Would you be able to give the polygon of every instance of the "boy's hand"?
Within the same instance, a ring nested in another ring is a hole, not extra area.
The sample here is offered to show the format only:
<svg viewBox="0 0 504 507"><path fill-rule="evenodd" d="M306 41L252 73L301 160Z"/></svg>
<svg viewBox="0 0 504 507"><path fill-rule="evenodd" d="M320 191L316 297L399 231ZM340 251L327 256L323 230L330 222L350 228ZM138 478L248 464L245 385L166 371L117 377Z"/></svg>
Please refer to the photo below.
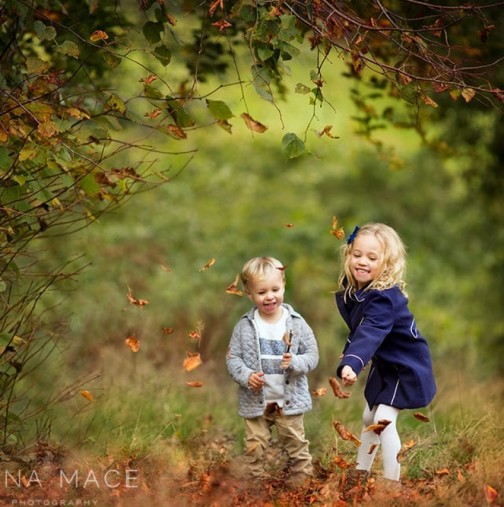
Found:
<svg viewBox="0 0 504 507"><path fill-rule="evenodd" d="M281 364L281 368L285 370L286 369L289 367L292 361L292 355L289 353L287 352L283 354Z"/></svg>
<svg viewBox="0 0 504 507"><path fill-rule="evenodd" d="M341 377L344 384L347 385L352 385L356 382L357 376L353 370L349 365L345 365L342 369L341 373Z"/></svg>
<svg viewBox="0 0 504 507"><path fill-rule="evenodd" d="M249 376L248 383L249 388L256 391L260 390L263 387L264 383L264 378L263 380L264 373L262 372L254 372Z"/></svg>

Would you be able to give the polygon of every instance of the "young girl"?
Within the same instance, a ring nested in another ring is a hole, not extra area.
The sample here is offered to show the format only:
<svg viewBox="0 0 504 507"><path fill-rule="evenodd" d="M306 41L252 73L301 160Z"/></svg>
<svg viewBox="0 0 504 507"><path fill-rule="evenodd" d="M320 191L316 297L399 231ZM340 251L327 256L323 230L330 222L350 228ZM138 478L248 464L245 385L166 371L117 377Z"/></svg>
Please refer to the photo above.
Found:
<svg viewBox="0 0 504 507"><path fill-rule="evenodd" d="M271 430L275 425L279 441L289 456L290 468L289 484L294 485L302 484L312 476L313 470L308 441L305 437L303 418L305 412L311 409L312 405L307 376L316 366L319 359L318 346L313 332L302 316L284 302L285 284L284 268L278 260L271 257L257 257L248 261L242 269L241 280L254 307L240 318L233 331L226 358L227 367L231 376L239 386L239 413L245 420L245 455L248 476L255 478L265 477L265 451L271 441Z"/></svg>
<svg viewBox="0 0 504 507"><path fill-rule="evenodd" d="M350 331L337 372L345 385L352 385L365 366L372 360L365 389L366 404L363 414L363 429L357 459L356 469L369 472L380 443L382 450L384 478L396 481L400 480L400 464L397 457L402 445L395 425L400 409L411 409L423 407L429 404L433 398L436 390L428 344L417 328L414 317L409 309L404 279L406 260L405 248L397 233L389 226L377 223L371 223L355 229L342 249L343 268L339 281L340 290L336 295L337 306ZM381 432L365 431L368 426L381 423L387 424Z"/></svg>

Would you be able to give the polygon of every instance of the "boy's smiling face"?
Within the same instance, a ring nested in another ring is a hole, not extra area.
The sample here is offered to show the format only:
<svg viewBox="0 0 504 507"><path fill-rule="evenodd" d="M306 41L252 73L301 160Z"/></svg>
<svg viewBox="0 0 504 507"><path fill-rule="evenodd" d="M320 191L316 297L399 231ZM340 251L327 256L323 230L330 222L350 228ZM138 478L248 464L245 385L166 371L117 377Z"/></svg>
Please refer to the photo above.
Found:
<svg viewBox="0 0 504 507"><path fill-rule="evenodd" d="M265 320L271 322L275 322L282 314L282 306L285 290L285 283L282 270L277 269L264 278L251 280L247 284L247 295L253 302L257 308L261 317Z"/></svg>

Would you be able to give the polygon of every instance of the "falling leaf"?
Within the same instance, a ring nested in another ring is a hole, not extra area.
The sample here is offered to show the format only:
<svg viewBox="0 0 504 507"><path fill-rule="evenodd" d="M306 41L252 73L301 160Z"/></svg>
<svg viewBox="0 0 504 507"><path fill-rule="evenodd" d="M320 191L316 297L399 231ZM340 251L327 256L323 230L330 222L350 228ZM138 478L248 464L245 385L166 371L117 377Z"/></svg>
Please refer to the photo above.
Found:
<svg viewBox="0 0 504 507"><path fill-rule="evenodd" d="M191 339L198 341L201 339L201 334L200 330L196 329L191 331L190 331L188 335Z"/></svg>
<svg viewBox="0 0 504 507"><path fill-rule="evenodd" d="M160 115L162 114L162 110L158 108L156 108L151 111L152 112L146 113L143 115L150 118L150 119L154 119Z"/></svg>
<svg viewBox="0 0 504 507"><path fill-rule="evenodd" d="M184 361L183 364L184 369L189 372L195 369L202 364L202 362L201 357L199 353L187 353L187 356Z"/></svg>
<svg viewBox="0 0 504 507"><path fill-rule="evenodd" d="M334 217L333 215L331 225L331 231L330 229L331 234L335 236L338 240L343 240L345 236L345 233L343 227L338 227L338 220L335 215Z"/></svg>
<svg viewBox="0 0 504 507"><path fill-rule="evenodd" d="M95 400L91 392L87 390L81 390L80 393L80 395L87 399L88 401L92 402L96 401Z"/></svg>
<svg viewBox="0 0 504 507"><path fill-rule="evenodd" d="M333 462L340 468L343 469L347 469L352 468L355 466L354 465L348 462L342 457L338 455L333 458Z"/></svg>
<svg viewBox="0 0 504 507"><path fill-rule="evenodd" d="M372 444L369 449L368 452L368 454L372 454L378 446L377 444Z"/></svg>
<svg viewBox="0 0 504 507"><path fill-rule="evenodd" d="M188 381L190 382L186 382L186 385L190 386L188 387L199 388L203 386L203 382L199 381Z"/></svg>
<svg viewBox="0 0 504 507"><path fill-rule="evenodd" d="M290 228L294 227L294 224L292 223L288 223L284 224L285 229L286 228Z"/></svg>
<svg viewBox="0 0 504 507"><path fill-rule="evenodd" d="M327 388L323 387L319 387L321 388L318 388L313 391L313 395L316 397L322 397L326 395L327 393Z"/></svg>
<svg viewBox="0 0 504 507"><path fill-rule="evenodd" d="M220 33L221 32L228 28L232 27L232 24L227 21L224 19L211 24L218 29Z"/></svg>
<svg viewBox="0 0 504 507"><path fill-rule="evenodd" d="M217 8L220 7L223 11L224 9L223 0L214 0L211 4L209 10L209 15L212 16Z"/></svg>
<svg viewBox="0 0 504 507"><path fill-rule="evenodd" d="M151 74L145 78L143 78L139 81L142 82L146 83L145 84L149 85L158 78L157 77L157 76L153 74Z"/></svg>
<svg viewBox="0 0 504 507"><path fill-rule="evenodd" d="M359 446L361 445L361 441L349 431L346 429L342 423L336 420L337 421L333 421L333 426L338 433L344 441L345 440L352 441L355 445Z"/></svg>
<svg viewBox="0 0 504 507"><path fill-rule="evenodd" d="M174 329L170 327L162 327L162 332L167 335L172 334L174 331Z"/></svg>
<svg viewBox="0 0 504 507"><path fill-rule="evenodd" d="M326 125L322 131L318 132L318 136L321 137L324 135L333 139L339 139L339 136L336 136L331 133L332 127L331 125Z"/></svg>
<svg viewBox="0 0 504 507"><path fill-rule="evenodd" d="M254 131L260 133L264 133L267 129L268 127L253 119L250 115L246 113L242 113L241 116L248 128L252 131Z"/></svg>
<svg viewBox="0 0 504 507"><path fill-rule="evenodd" d="M215 258L211 258L202 268L199 269L200 273L201 271L205 271L212 267L216 262L216 260Z"/></svg>
<svg viewBox="0 0 504 507"><path fill-rule="evenodd" d="M416 412L413 414L415 418L423 422L428 422L431 420L427 416L420 412Z"/></svg>
<svg viewBox="0 0 504 507"><path fill-rule="evenodd" d="M372 424L367 427L364 431L368 432L372 431L378 435L380 435L383 430L389 425L391 421L389 420L381 420L376 424Z"/></svg>
<svg viewBox="0 0 504 507"><path fill-rule="evenodd" d="M163 265L161 265L161 268L166 272L170 272L172 271L171 268Z"/></svg>
<svg viewBox="0 0 504 507"><path fill-rule="evenodd" d="M138 352L140 349L140 341L133 335L125 339L125 344L130 348L132 352Z"/></svg>
<svg viewBox="0 0 504 507"><path fill-rule="evenodd" d="M335 377L330 377L329 379L329 383L333 391L333 393L337 398L344 399L348 398L351 396L351 392L346 392L342 391L342 390L339 383Z"/></svg>
<svg viewBox="0 0 504 507"><path fill-rule="evenodd" d="M107 33L101 30L96 30L91 34L90 38L91 42L96 42L100 40L107 40L109 37Z"/></svg>
<svg viewBox="0 0 504 507"><path fill-rule="evenodd" d="M496 500L499 495L498 491L491 486L486 484L484 488L486 501L490 504L491 504L496 501Z"/></svg>
<svg viewBox="0 0 504 507"><path fill-rule="evenodd" d="M400 451L398 452L397 457L397 462L401 462L408 451L413 448L416 444L417 443L413 440L409 440L403 444Z"/></svg>
<svg viewBox="0 0 504 507"><path fill-rule="evenodd" d="M243 292L237 288L238 286L239 278L239 274L237 274L233 282L231 284L230 283L226 289L226 293L235 295L239 296L243 296Z"/></svg>
<svg viewBox="0 0 504 507"><path fill-rule="evenodd" d="M128 286L128 289L127 298L130 303L136 305L140 307L142 307L150 303L149 302L149 301L142 299L137 299L134 297L133 297L131 289Z"/></svg>

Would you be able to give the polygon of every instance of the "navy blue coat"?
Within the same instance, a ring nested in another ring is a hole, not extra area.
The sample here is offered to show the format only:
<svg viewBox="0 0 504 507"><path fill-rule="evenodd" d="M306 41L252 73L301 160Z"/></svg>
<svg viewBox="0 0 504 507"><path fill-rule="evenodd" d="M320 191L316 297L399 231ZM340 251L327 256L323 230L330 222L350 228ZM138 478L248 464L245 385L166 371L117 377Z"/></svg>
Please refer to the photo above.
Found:
<svg viewBox="0 0 504 507"><path fill-rule="evenodd" d="M427 342L417 329L414 317L408 307L408 300L397 286L384 290L358 291L344 301L342 291L336 294L337 306L350 331L343 353L343 357L337 369L337 374L341 379L341 369L346 365L350 366L358 375L370 360L372 362L365 389L365 397L370 409L375 405L384 404L401 409L426 407L432 400L436 391L430 352Z"/></svg>

